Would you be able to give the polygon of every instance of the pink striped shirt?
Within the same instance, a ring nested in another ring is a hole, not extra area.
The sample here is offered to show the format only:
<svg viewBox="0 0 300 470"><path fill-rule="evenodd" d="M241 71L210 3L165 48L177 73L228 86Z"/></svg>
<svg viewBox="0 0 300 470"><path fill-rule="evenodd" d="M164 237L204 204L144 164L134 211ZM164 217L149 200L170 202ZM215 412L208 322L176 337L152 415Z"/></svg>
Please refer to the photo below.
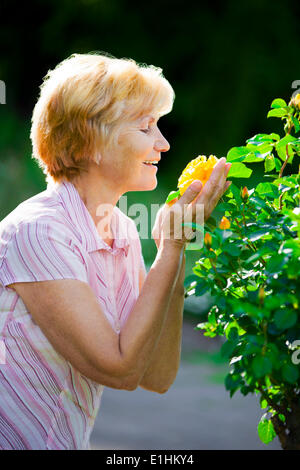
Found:
<svg viewBox="0 0 300 470"><path fill-rule="evenodd" d="M114 240L113 247L108 246L98 233L94 222L74 185L68 182L48 185L47 189L22 203L0 222L0 449L88 449L90 436L100 404L103 386L84 376L78 371L54 349L28 311L20 296L7 285L17 282L31 282L70 278L79 280L90 285L113 329L119 332L131 311L139 294L139 271L145 268L139 236L134 222L117 207L114 208L111 229Z"/></svg>

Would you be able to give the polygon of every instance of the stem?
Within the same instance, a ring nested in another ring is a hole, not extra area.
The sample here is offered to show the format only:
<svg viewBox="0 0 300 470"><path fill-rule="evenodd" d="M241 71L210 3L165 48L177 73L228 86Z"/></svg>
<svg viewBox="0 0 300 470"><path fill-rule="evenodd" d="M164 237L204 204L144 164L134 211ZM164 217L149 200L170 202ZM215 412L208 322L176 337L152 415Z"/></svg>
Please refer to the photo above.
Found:
<svg viewBox="0 0 300 470"><path fill-rule="evenodd" d="M286 432L287 428L283 422L279 419L277 415L274 416L270 418L273 424L275 431L278 437L280 442L283 449L285 449L287 442L287 436Z"/></svg>
<svg viewBox="0 0 300 470"><path fill-rule="evenodd" d="M278 412L285 415L285 409L281 406L274 403L270 397L264 390L261 384L259 382L259 385L257 387L262 396L273 409Z"/></svg>
<svg viewBox="0 0 300 470"><path fill-rule="evenodd" d="M281 178L283 173L283 171L285 167L287 164L289 158L288 149L288 143L286 146L286 160L284 162L279 174L279 178ZM279 210L283 209L282 208L282 200L284 192L283 194L283 191L280 195L279 200Z"/></svg>
<svg viewBox="0 0 300 470"><path fill-rule="evenodd" d="M243 222L246 229L246 221L244 211L245 207L245 203L243 203L242 212Z"/></svg>

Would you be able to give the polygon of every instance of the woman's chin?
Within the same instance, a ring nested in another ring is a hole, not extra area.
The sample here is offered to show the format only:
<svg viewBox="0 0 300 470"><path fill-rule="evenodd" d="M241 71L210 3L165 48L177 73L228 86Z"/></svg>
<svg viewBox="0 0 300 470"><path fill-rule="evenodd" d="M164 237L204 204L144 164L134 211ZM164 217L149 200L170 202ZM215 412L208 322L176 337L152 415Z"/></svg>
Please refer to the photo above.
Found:
<svg viewBox="0 0 300 470"><path fill-rule="evenodd" d="M144 184L144 186L143 184L144 188L139 190L143 191L150 191L156 189L158 182L157 184L157 180L151 184L146 184L148 185Z"/></svg>
<svg viewBox="0 0 300 470"><path fill-rule="evenodd" d="M149 181L150 182L145 182L145 181L140 184L134 186L134 188L129 191L151 191L155 189L156 189L158 183L156 177L155 180Z"/></svg>

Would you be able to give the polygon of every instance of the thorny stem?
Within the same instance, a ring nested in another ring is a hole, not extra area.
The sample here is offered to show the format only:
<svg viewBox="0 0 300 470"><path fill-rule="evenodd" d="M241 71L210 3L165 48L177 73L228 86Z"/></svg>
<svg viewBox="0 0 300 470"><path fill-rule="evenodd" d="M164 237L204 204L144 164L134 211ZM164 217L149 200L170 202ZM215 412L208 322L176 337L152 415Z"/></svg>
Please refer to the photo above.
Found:
<svg viewBox="0 0 300 470"><path fill-rule="evenodd" d="M279 178L281 178L283 173L283 171L285 167L287 164L289 158L288 149L288 144L286 144L286 158L283 164L283 166L282 166L279 174Z"/></svg>
<svg viewBox="0 0 300 470"><path fill-rule="evenodd" d="M267 402L274 410L283 414L284 414L284 408L281 406L273 402L273 401L270 397L263 389L262 385L259 382L259 385L257 387L262 396Z"/></svg>

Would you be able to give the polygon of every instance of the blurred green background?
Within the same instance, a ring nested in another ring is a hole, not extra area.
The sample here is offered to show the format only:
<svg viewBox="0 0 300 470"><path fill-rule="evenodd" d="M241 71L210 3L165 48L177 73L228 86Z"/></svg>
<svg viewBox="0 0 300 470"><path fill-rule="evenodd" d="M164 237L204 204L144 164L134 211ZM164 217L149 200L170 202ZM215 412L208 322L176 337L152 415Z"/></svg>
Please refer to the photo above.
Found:
<svg viewBox="0 0 300 470"><path fill-rule="evenodd" d="M199 154L214 154L219 157L226 155L230 147L244 144L245 139L259 132L281 131L280 121L265 118L271 102L277 96L288 100L294 90L291 83L300 78L299 56L300 36L300 2L292 0L280 1L258 0L239 2L234 0L190 3L179 1L141 2L125 0L52 0L17 2L3 0L1 4L0 53L0 79L6 83L6 105L0 105L0 221L21 202L46 188L45 177L31 157L31 146L29 138L31 113L39 93L39 87L47 71L74 52L106 51L117 57L130 57L139 62L160 66L175 90L176 97L173 112L160 120L160 127L172 147L163 157L158 172L158 186L154 192L128 193L128 205L137 202L162 204L171 189L176 189L178 176L187 163ZM156 250L153 240L142 240L144 257L148 268L155 256ZM262 177L262 168L257 164L252 164L253 173L250 180L234 181L237 185L246 184L249 188ZM198 257L197 252L187 252L187 274Z"/></svg>

